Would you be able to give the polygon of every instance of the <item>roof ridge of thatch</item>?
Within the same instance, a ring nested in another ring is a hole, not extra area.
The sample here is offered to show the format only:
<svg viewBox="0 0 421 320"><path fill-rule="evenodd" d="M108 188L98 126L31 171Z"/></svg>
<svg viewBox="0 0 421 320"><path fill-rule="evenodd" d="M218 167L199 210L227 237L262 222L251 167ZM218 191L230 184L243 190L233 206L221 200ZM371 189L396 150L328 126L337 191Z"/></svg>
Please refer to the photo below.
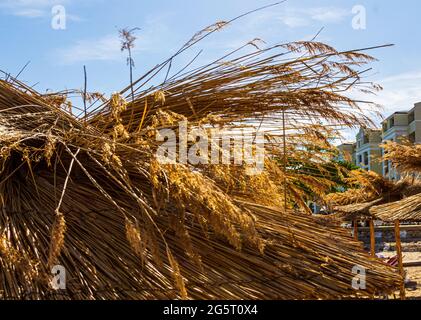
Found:
<svg viewBox="0 0 421 320"><path fill-rule="evenodd" d="M421 222L421 193L419 193L403 199L399 201L392 202L383 204L382 205L374 206L370 209L370 213L375 217L380 220L391 222L398 220L400 221Z"/></svg>

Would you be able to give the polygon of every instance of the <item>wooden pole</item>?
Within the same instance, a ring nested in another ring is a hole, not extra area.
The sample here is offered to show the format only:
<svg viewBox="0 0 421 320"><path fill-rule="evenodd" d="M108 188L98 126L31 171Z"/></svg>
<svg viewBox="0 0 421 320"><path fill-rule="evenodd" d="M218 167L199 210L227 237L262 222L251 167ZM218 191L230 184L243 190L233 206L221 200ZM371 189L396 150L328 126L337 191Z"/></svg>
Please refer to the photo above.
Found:
<svg viewBox="0 0 421 320"><path fill-rule="evenodd" d="M354 230L354 239L358 241L358 220L356 219L353 220Z"/></svg>
<svg viewBox="0 0 421 320"><path fill-rule="evenodd" d="M283 167L284 173L283 171L284 177L284 209L286 213L287 207L287 176L286 172L287 162L287 156L286 151L287 153L286 144L286 131L285 124L286 126L285 115L285 108L283 108L282 111L282 116L283 144Z"/></svg>
<svg viewBox="0 0 421 320"><path fill-rule="evenodd" d="M374 256L375 256L375 236L374 223L373 219L370 219L369 226L370 224L370 241L371 255Z"/></svg>
<svg viewBox="0 0 421 320"><path fill-rule="evenodd" d="M400 235L400 224L399 220L395 220L395 236L396 248L398 259L398 263L399 271L403 278L405 277L404 269L403 266L402 251ZM403 282L400 289L400 297L403 301L405 298L405 287L404 282Z"/></svg>

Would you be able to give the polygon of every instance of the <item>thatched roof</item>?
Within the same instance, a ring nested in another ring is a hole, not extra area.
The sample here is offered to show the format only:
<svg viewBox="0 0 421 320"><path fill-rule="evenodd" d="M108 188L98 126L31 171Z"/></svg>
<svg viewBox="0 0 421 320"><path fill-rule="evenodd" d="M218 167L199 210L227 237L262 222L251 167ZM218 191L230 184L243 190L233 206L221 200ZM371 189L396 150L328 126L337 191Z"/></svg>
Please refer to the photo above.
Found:
<svg viewBox="0 0 421 320"><path fill-rule="evenodd" d="M385 151L384 157L385 159L391 161L392 165L398 169L402 173L408 173L412 174L421 172L421 144L411 144L407 140L405 144L401 144L392 141L388 141L383 144L383 147Z"/></svg>
<svg viewBox="0 0 421 320"><path fill-rule="evenodd" d="M421 193L421 184L420 180L414 179L411 177L407 177L396 182L387 182L387 186L378 191L377 196L374 200L362 202L358 202L340 206L334 206L333 209L335 217L346 220L380 218L373 216L373 211L375 207L380 207L382 208L387 207L387 204L392 204L396 201L407 198L407 197ZM360 189L355 189L355 193L366 190L364 188ZM348 194L352 195L354 190L347 190ZM340 195L337 198L341 197L346 199L346 195Z"/></svg>
<svg viewBox="0 0 421 320"><path fill-rule="evenodd" d="M343 206L338 206L333 208L334 213L335 212L334 216L340 219L349 220L360 219L360 220L372 218L372 216L369 211L371 207L379 204L384 202L384 198L380 198L373 201L368 202L351 204Z"/></svg>
<svg viewBox="0 0 421 320"><path fill-rule="evenodd" d="M421 194L418 194L405 198L399 201L383 204L384 205L375 206L370 209L370 213L376 218L383 221L392 222L397 220L401 221L412 222L421 222Z"/></svg>
<svg viewBox="0 0 421 320"><path fill-rule="evenodd" d="M286 46L290 53L305 48L308 52L296 60L287 60L284 54L267 55L275 47L223 64L219 61L193 72L171 77L161 86L144 90L142 80L137 81L135 100L130 104L118 93L96 112L79 119L61 108L62 96L43 96L20 83L0 81L0 115L10 135L0 135L0 298L153 299L191 298L196 299L332 299L352 297L371 297L376 294L393 292L403 280L394 268L369 255L340 227L311 217L244 202L248 195L237 192L240 184L254 183L241 172L232 183L223 184L227 170L221 165L212 175L199 165L181 164L163 164L156 160L156 128L174 128L180 120L189 120L194 127L202 123L248 123L250 118L276 114L282 108L298 118L321 119L352 125L367 120L347 107L356 108L354 101L340 94L360 81L359 74L349 69L371 59L360 51L340 53L325 45L314 43L299 43ZM62 264L67 270L67 290L60 295L49 287L52 266ZM272 186L273 193L261 193L267 197L282 198L282 192L267 173L255 179L262 190ZM352 289L353 268L356 264L367 269L366 290ZM320 89L320 82L329 87L327 91ZM157 68L171 65L171 59Z"/></svg>
<svg viewBox="0 0 421 320"><path fill-rule="evenodd" d="M343 192L334 192L324 196L324 201L331 207L339 207L356 204L372 202L382 197L384 194L389 193L396 187L393 183L382 176L372 171L367 171L360 169L347 172L346 178L343 178L347 185L347 190Z"/></svg>
<svg viewBox="0 0 421 320"><path fill-rule="evenodd" d="M401 200L373 207L369 212L377 218L386 221L396 221L421 222L421 191L417 182L412 188L408 188L407 194ZM393 165L403 174L410 174L405 180L414 180L418 173L421 172L421 145L415 145L407 143L405 144L399 144L395 142L388 141L383 146L386 151L384 157L387 160L391 161Z"/></svg>

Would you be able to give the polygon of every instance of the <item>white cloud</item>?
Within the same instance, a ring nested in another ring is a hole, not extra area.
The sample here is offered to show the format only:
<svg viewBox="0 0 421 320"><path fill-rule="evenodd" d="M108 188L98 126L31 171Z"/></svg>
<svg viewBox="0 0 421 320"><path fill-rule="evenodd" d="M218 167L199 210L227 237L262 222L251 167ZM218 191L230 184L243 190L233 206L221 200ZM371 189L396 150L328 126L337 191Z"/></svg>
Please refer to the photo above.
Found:
<svg viewBox="0 0 421 320"><path fill-rule="evenodd" d="M337 23L342 21L348 16L352 13L350 12L352 11L340 8L326 7L328 8L315 8L310 10L309 14L310 16L313 20L325 23Z"/></svg>
<svg viewBox="0 0 421 320"><path fill-rule="evenodd" d="M301 17L295 16L285 16L280 18L280 20L287 26L291 28L294 28L307 26L311 23L306 19Z"/></svg>
<svg viewBox="0 0 421 320"><path fill-rule="evenodd" d="M279 18L282 23L291 28L303 27L311 25L315 23L323 23L327 24L334 23L338 23L342 21L351 14L351 11L343 8L329 7L318 7L314 8L288 8L279 13Z"/></svg>
<svg viewBox="0 0 421 320"><path fill-rule="evenodd" d="M264 10L251 15L240 22L233 23L220 33L214 35L210 41L208 39L201 44L202 47L207 44L214 52L216 49L225 52L232 49L236 49L245 44L254 38L259 38L267 42L268 45L281 42L304 40L313 40L320 27L330 24L336 24L341 22L348 18L351 19L352 12L345 7L314 7L302 8L288 6L277 7L272 10ZM315 40L328 42L333 40L323 34L319 34ZM295 33L297 28L302 28L306 33Z"/></svg>
<svg viewBox="0 0 421 320"><path fill-rule="evenodd" d="M117 34L113 35L107 35L103 37L96 40L82 40L78 41L73 45L67 48L57 50L58 55L60 63L69 64L77 62L80 62L96 60L104 61L111 60L117 60L122 59L122 55L120 49L120 41Z"/></svg>
<svg viewBox="0 0 421 320"><path fill-rule="evenodd" d="M41 8L50 7L59 4L63 4L61 5L71 2L68 0L0 0L0 6L2 7L15 8Z"/></svg>
<svg viewBox="0 0 421 320"><path fill-rule="evenodd" d="M69 5L73 0L0 0L0 10L8 14L11 14L17 16L29 18L38 18L47 16L51 14L51 9L56 5ZM67 14L67 18L71 20L76 21L81 20L76 16Z"/></svg>
<svg viewBox="0 0 421 320"><path fill-rule="evenodd" d="M35 9L24 9L22 10L16 10L14 13L14 15L24 17L32 18L36 18L45 16L45 12L43 10Z"/></svg>
<svg viewBox="0 0 421 320"><path fill-rule="evenodd" d="M382 86L383 90L379 92L374 96L358 93L360 94L351 94L352 98L361 100L374 102L382 106L380 111L384 119L396 111L408 111L413 108L415 103L421 102L421 70L417 71L398 74L374 81ZM344 137L345 141L355 141L356 129L344 129L342 133ZM376 117L372 117L378 128L382 119ZM367 110L366 114L373 116Z"/></svg>
<svg viewBox="0 0 421 320"><path fill-rule="evenodd" d="M397 111L407 111L413 108L414 104L421 101L421 70L417 71L398 74L381 79L369 80L382 86L383 90L374 95L370 95L359 92L351 92L350 97L356 100L373 102L381 106L380 112L383 117L384 118ZM371 116L377 125L381 122L382 118L375 117L370 113L369 109L364 110L367 115ZM365 108L365 105L361 103L361 107Z"/></svg>
<svg viewBox="0 0 421 320"><path fill-rule="evenodd" d="M126 59L126 53L122 53L120 49L121 45L121 41L118 34L117 28L114 33L105 35L95 39L81 39L66 47L54 50L51 57L60 64L70 64L89 61L116 61ZM144 25L135 34L136 38L135 46L132 51L133 57L136 61L136 55L142 52L154 52L162 50L162 41L164 38L169 46L171 42L175 38L170 28L166 25L165 20L170 15L162 13L161 15L146 18Z"/></svg>
<svg viewBox="0 0 421 320"><path fill-rule="evenodd" d="M122 53L120 49L121 47L121 41L116 30L116 33L106 35L97 39L88 39L80 40L73 44L65 48L59 49L54 52L55 57L60 64L70 64L89 61L116 61L125 59L127 53ZM136 45L132 51L133 56L140 52L150 51L153 50L153 41L159 42L159 37L155 38L147 34L139 34L137 37Z"/></svg>
<svg viewBox="0 0 421 320"><path fill-rule="evenodd" d="M379 80L378 83L383 86L384 90L380 92L376 98L376 102L382 104L387 112L407 110L413 108L414 103L421 102L421 70L418 71L402 73Z"/></svg>

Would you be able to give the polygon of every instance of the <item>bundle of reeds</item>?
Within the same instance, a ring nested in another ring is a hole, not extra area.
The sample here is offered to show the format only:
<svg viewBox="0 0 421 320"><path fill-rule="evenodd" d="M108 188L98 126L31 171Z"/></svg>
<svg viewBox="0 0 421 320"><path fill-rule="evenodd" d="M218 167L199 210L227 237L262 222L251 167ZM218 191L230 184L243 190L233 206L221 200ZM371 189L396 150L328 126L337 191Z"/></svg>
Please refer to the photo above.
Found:
<svg viewBox="0 0 421 320"><path fill-rule="evenodd" d="M347 179L350 184L350 188L344 192L328 194L325 199L332 208L335 213L335 217L346 220L363 219L369 219L373 218L371 208L403 199L407 197L421 192L421 181L412 177L406 177L396 182L390 181L373 172L366 172L362 170L358 170L349 172L350 177Z"/></svg>
<svg viewBox="0 0 421 320"><path fill-rule="evenodd" d="M356 203L343 206L337 206L333 208L334 213L333 217L339 219L347 221L360 220L370 219L374 217L370 213L370 209L374 206L385 202L383 198L379 198L370 202Z"/></svg>
<svg viewBox="0 0 421 320"><path fill-rule="evenodd" d="M368 69L359 70L361 66L374 59L362 50L340 52L325 44L317 42L298 42L281 44L238 56L239 50L256 44L252 42L207 65L186 72L184 68L169 75L174 58L208 35L226 24L221 22L200 31L173 56L153 69L120 93L128 100L135 98L127 109L118 111L118 121L115 120L115 109L112 104L107 103L98 107L99 112L93 111L89 114L90 123L108 133L115 130L116 126L123 136L135 138L144 136L154 128L176 128L179 121L186 120L192 128L207 125L214 127L225 125L235 129L253 126L266 132L266 150L282 168L267 173L273 178L265 182L268 188L253 188L248 180L247 191L234 189L236 193L255 197L262 204L277 204L286 202L289 209L298 203L302 210L308 210L304 190L310 190L319 197L330 190L333 184L324 165L333 157L334 147L330 145L333 138L338 137L337 129L347 126L370 126L372 122L368 116L369 110L377 112L372 103L353 100L346 95L347 90L360 90L366 93L380 90L377 85L363 81L362 76ZM211 172L213 179L236 181L237 177L233 177L224 170L206 167L204 171ZM148 87L150 80L163 72L166 80L160 85ZM222 177L214 177L215 172L222 172ZM268 163L267 168L276 166ZM364 104L364 111L359 107ZM239 174L244 177L243 170ZM266 196L261 194L264 189Z"/></svg>
<svg viewBox="0 0 421 320"><path fill-rule="evenodd" d="M381 146L384 150L384 154L383 159L391 162L393 166L403 173L417 173L421 171L421 146L418 144L412 144L408 141L403 143L399 143L391 141L388 141Z"/></svg>
<svg viewBox="0 0 421 320"><path fill-rule="evenodd" d="M370 210L370 214L380 220L388 222L400 221L407 222L421 222L421 194L417 194L412 196L405 198L401 200L376 206L373 206Z"/></svg>
<svg viewBox="0 0 421 320"><path fill-rule="evenodd" d="M357 170L353 170L348 173L348 177L344 179L348 186L347 190L343 192L336 192L326 195L324 199L331 206L344 206L365 203L374 201L382 197L382 195L390 192L395 186L392 182L372 171L367 171L359 169Z"/></svg>
<svg viewBox="0 0 421 320"><path fill-rule="evenodd" d="M389 141L382 145L385 151L383 159L387 161L391 161L393 166L399 170L403 174L408 173L409 175L402 181L415 181L413 188L408 188L408 191L403 199L397 199L398 201L377 206L370 209L370 213L380 220L392 222L397 221L417 222L421 221L421 192L416 177L421 170L421 150L420 145L413 145L408 142L399 144L399 143Z"/></svg>
<svg viewBox="0 0 421 320"><path fill-rule="evenodd" d="M293 167L281 167L274 159L279 158L309 166L325 161L325 153L316 151L315 141L328 140L328 136L320 131L322 118L326 125L355 125L370 122L353 100L341 94L349 88L368 85L360 80L360 72L352 70L373 58L356 51L339 52L321 43L301 42L269 48L226 62L219 60L205 67L167 77L162 85L141 91L151 76L171 64L172 58L134 83L135 101L128 102L117 93L101 108L80 120L58 106L64 102L63 96L42 96L17 81L0 83L0 122L8 134L0 136L0 198L2 209L0 217L0 296L7 298L152 299L173 298L216 299L287 299L365 297L392 292L403 280L393 268L370 256L339 227L299 213L291 214L274 199L288 200L298 198L303 186L284 192L292 180L286 171L293 172ZM208 128L223 124L235 130L262 120L266 128L275 127L275 132L267 134L267 171L255 177L246 176L247 166L186 164L161 164L157 158L156 129L166 128L177 129L177 122L187 120L191 126ZM67 290L60 294L49 289L51 266L62 264L67 270ZM356 264L368 270L366 290L352 289L353 268ZM305 186L326 186L328 181L300 174ZM257 195L256 202L275 207L251 205L248 188ZM197 34L182 50L203 37L206 32ZM279 129L280 120L288 127ZM206 29L210 33L220 24Z"/></svg>

